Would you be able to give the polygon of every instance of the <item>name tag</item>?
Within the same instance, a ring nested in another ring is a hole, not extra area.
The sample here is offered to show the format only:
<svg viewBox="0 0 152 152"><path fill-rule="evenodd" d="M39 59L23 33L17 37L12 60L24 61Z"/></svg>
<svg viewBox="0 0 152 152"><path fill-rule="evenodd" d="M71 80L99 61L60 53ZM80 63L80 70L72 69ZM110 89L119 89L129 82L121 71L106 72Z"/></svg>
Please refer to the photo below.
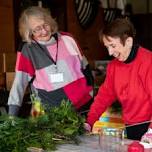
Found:
<svg viewBox="0 0 152 152"><path fill-rule="evenodd" d="M63 77L63 73L53 73L55 74L50 74L49 77L50 77L50 81L53 83L59 82L63 82L64 81Z"/></svg>

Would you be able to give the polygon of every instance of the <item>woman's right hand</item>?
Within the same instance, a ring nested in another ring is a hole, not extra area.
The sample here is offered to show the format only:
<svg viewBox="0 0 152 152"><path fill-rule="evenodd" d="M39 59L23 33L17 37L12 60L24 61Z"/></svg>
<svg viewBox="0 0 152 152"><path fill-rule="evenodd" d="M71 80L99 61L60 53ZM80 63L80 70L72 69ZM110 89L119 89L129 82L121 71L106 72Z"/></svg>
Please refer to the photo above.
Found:
<svg viewBox="0 0 152 152"><path fill-rule="evenodd" d="M88 123L84 123L84 128L87 132L91 132L91 127Z"/></svg>

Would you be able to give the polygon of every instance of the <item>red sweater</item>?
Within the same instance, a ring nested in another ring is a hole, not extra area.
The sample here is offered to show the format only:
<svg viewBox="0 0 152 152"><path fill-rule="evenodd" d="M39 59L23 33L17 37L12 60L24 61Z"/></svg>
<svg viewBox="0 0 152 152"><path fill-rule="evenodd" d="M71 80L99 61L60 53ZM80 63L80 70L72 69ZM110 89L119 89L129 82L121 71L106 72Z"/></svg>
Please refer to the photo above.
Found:
<svg viewBox="0 0 152 152"><path fill-rule="evenodd" d="M124 63L119 61L115 59L110 62L107 67L107 72L105 81L101 86L95 99L88 114L87 122L92 126L96 120L98 120L101 115L106 109L109 106L115 101L117 100L121 103L122 107L123 121L124 119L125 124L132 124L136 123L150 120L152 117L152 52L149 51L141 47L139 47L137 54L135 58L132 62L128 63Z"/></svg>

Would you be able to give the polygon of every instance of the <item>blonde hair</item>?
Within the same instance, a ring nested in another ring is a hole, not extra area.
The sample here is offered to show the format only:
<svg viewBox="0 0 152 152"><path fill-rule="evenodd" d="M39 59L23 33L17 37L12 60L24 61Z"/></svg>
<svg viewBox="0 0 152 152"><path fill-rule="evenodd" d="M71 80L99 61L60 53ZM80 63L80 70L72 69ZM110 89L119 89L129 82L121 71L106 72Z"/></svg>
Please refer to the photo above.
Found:
<svg viewBox="0 0 152 152"><path fill-rule="evenodd" d="M24 10L21 15L19 19L19 32L21 37L23 41L31 43L32 39L31 29L29 27L29 17L33 16L43 20L48 23L50 24L52 34L56 33L58 30L58 26L56 20L52 18L51 13L48 9L39 7L37 6L33 6L31 7L30 7Z"/></svg>

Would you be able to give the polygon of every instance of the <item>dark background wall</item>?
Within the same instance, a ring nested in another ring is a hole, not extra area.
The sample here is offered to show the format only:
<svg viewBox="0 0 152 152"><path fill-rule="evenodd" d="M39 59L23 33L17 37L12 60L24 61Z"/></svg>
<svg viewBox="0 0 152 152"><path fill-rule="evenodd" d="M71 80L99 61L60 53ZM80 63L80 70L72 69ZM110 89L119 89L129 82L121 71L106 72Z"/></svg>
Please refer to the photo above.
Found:
<svg viewBox="0 0 152 152"><path fill-rule="evenodd" d="M148 49L152 50L152 14L150 13L146 14L134 14L132 17L132 22L133 22L136 29L136 34L137 32L136 38L137 36L137 40L139 43L140 44L144 47L148 48Z"/></svg>

